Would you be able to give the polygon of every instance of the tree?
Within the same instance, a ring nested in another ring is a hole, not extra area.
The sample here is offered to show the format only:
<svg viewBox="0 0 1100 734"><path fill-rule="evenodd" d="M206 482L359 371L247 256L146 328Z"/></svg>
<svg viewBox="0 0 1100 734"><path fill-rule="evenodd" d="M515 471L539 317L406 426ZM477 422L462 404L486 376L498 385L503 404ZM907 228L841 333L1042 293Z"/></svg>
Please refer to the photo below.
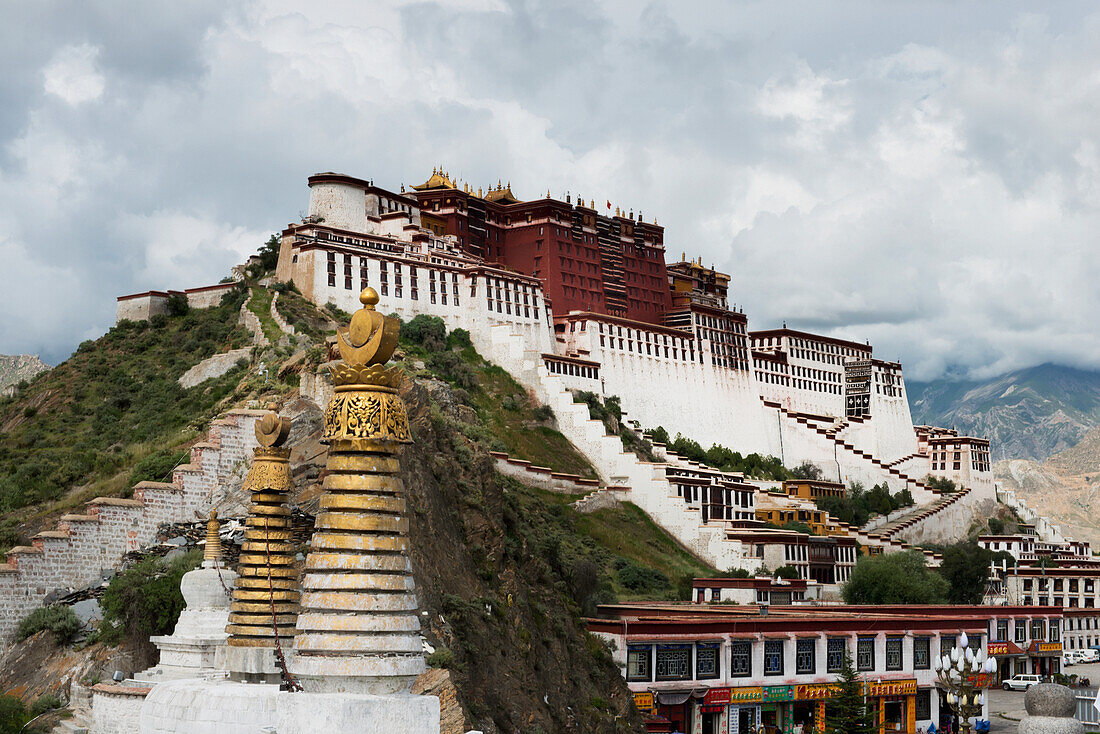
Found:
<svg viewBox="0 0 1100 734"><path fill-rule="evenodd" d="M792 469L791 472L794 478L806 480L821 480L823 476L822 469L811 462L807 460Z"/></svg>
<svg viewBox="0 0 1100 734"><path fill-rule="evenodd" d="M981 547L975 541L961 541L942 549L943 559L938 573L949 583L947 599L950 603L972 605L981 603L988 585L990 566L995 554ZM1001 551L997 556L998 561L1003 557Z"/></svg>
<svg viewBox="0 0 1100 734"><path fill-rule="evenodd" d="M784 565L776 569L773 575L776 578L791 580L792 579L800 579L801 577L798 570L794 566Z"/></svg>
<svg viewBox="0 0 1100 734"><path fill-rule="evenodd" d="M272 234L269 239L260 249L257 254L259 255L262 272L268 272L275 269L277 264L281 245L281 240L277 235Z"/></svg>
<svg viewBox="0 0 1100 734"><path fill-rule="evenodd" d="M826 700L825 711L825 729L828 734L873 734L877 731L873 714L867 706L863 694L863 683L859 678L853 666L851 657L846 649L841 669L836 680L837 688L832 697Z"/></svg>
<svg viewBox="0 0 1100 734"><path fill-rule="evenodd" d="M941 604L945 602L949 586L948 582L941 576L927 567L922 553L916 550L859 558L849 580L843 587L842 594L846 604Z"/></svg>

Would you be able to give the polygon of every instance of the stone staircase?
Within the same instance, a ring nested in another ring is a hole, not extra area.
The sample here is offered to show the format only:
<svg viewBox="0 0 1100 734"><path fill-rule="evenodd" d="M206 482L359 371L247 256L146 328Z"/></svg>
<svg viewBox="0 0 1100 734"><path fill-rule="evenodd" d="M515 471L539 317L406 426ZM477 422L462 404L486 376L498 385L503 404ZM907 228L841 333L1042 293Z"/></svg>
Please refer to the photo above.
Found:
<svg viewBox="0 0 1100 734"><path fill-rule="evenodd" d="M0 638L8 639L23 618L42 603L48 593L58 588L75 589L90 585L100 580L103 570L116 567L124 555L153 541L159 526L164 523L190 521L207 512L221 486L240 480L255 446L254 425L263 411L233 410L211 422L206 439L191 448L190 463L175 467L171 483L142 482L135 485L132 499L101 497L87 503L84 513L63 515L55 529L41 532L32 538L30 545L12 548L0 568Z"/></svg>
<svg viewBox="0 0 1100 734"><path fill-rule="evenodd" d="M659 525L685 547L718 569L745 568L752 571L760 567L761 560L751 556L740 541L727 537L728 523L723 521L702 522L700 510L686 505L666 476L666 467L703 468L677 455L669 455L667 462L654 463L642 461L634 453L624 451L620 437L608 434L602 421L590 417L587 404L574 402L573 395L560 378L542 369L541 355L525 348L524 337L513 333L509 324L499 324L476 336L478 350L506 370L553 410L560 430L599 472L601 487L595 492L608 491L637 505ZM897 540L849 527L849 532L863 544L880 547L886 552L905 550L912 546Z"/></svg>
<svg viewBox="0 0 1100 734"><path fill-rule="evenodd" d="M822 422L834 420L828 417L808 415L791 411L779 403L762 399L765 407L774 409L790 423L809 430L829 441L844 453L845 458L853 460L882 475L883 479L896 488L899 484L910 491L918 503L929 503L934 501L942 492L927 485L923 482L900 471L896 466L918 455L906 456L888 463L857 447L845 439L838 436L838 430L823 427ZM846 419L845 427L852 422L860 419Z"/></svg>

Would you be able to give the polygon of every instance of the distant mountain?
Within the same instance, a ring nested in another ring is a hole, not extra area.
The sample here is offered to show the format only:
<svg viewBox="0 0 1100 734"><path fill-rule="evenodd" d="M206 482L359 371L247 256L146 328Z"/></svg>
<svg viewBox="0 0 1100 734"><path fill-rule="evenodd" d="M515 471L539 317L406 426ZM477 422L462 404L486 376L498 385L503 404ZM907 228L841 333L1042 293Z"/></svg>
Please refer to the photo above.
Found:
<svg viewBox="0 0 1100 734"><path fill-rule="evenodd" d="M909 382L907 388L914 423L957 428L962 433L991 438L994 461L1003 458L1041 461L1075 445L1093 428L1100 425L1100 372L1046 364L1016 371L985 381L954 381L945 379L924 383Z"/></svg>
<svg viewBox="0 0 1100 734"><path fill-rule="evenodd" d="M0 355L0 393L9 386L17 384L23 380L29 380L41 372L51 368L35 355Z"/></svg>

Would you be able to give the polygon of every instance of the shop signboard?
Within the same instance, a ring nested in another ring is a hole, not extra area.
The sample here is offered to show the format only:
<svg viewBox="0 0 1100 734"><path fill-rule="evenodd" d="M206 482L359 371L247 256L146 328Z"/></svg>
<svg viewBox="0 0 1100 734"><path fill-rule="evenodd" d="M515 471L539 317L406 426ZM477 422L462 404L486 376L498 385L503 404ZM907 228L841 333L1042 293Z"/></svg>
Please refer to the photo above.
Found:
<svg viewBox="0 0 1100 734"><path fill-rule="evenodd" d="M719 705L723 706L731 703L731 689L727 687L715 687L708 690L704 698L704 705Z"/></svg>
<svg viewBox="0 0 1100 734"><path fill-rule="evenodd" d="M906 679L908 680L867 682L866 685L866 695L872 697L901 696L906 696L915 695L917 691L917 683L916 679Z"/></svg>
<svg viewBox="0 0 1100 734"><path fill-rule="evenodd" d="M741 688L734 688L730 690L730 703L760 703L763 699L763 689L760 687L743 687Z"/></svg>
<svg viewBox="0 0 1100 734"><path fill-rule="evenodd" d="M988 655L998 656L1005 655L1018 655L1023 653L1023 650L1016 644L1010 641L990 641L987 646L987 651Z"/></svg>
<svg viewBox="0 0 1100 734"><path fill-rule="evenodd" d="M769 686L764 688L763 697L763 702L780 702L792 700L793 696L793 688L790 686Z"/></svg>
<svg viewBox="0 0 1100 734"><path fill-rule="evenodd" d="M994 678L993 674L987 673L979 673L967 676L967 681L970 686L981 689L990 688L994 682Z"/></svg>
<svg viewBox="0 0 1100 734"><path fill-rule="evenodd" d="M1029 648L1029 652L1036 654L1042 654L1051 655L1061 653L1062 649L1062 646L1060 642L1032 642Z"/></svg>
<svg viewBox="0 0 1100 734"><path fill-rule="evenodd" d="M636 708L641 711L651 712L654 707L654 698L652 692L635 692L633 695Z"/></svg>
<svg viewBox="0 0 1100 734"><path fill-rule="evenodd" d="M795 687L794 699L798 701L805 701L831 698L840 688L835 684L800 684Z"/></svg>

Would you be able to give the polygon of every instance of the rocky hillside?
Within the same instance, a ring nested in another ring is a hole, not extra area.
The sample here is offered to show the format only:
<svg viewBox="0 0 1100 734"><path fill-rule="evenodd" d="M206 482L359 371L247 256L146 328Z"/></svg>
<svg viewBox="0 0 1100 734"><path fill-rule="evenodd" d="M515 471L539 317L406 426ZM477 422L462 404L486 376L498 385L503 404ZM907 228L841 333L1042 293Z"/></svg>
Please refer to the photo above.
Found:
<svg viewBox="0 0 1100 734"><path fill-rule="evenodd" d="M402 389L416 443L402 449L403 480L409 504L412 561L418 583L425 637L433 647L429 691L444 699L446 731L599 733L640 732L644 729L621 674L604 645L585 631L584 616L594 614L598 603L641 598L687 599L691 577L718 573L687 552L631 504L581 514L570 505L577 496L548 493L500 476L488 451L497 450L561 471L594 476L588 461L556 430L553 413L539 404L505 371L481 358L460 330L447 335L438 319L406 323L396 358L408 377ZM88 464L72 464L73 477L59 476L41 484L43 496L11 495L9 517L37 512L40 520L92 493L124 492L139 466L133 460L161 456L153 447L169 446L167 467L214 411L241 405L274 405L294 420L291 436L296 505L306 513L316 511L326 448L320 444L321 408L299 394L300 375L316 370L328 351L324 343L334 317L346 321L346 316L318 310L296 293L284 289L276 307L298 332L291 347L256 350L269 369L263 377L241 367L195 388L179 389L176 379L200 358L242 343L232 315L244 296L218 309L124 327L80 348L74 358L0 405L0 487L14 487L28 458L45 472L87 458ZM29 692L45 689L57 669L82 670L94 662L68 646L47 652L52 664L21 665L33 640L14 647L0 662L0 691ZM223 517L242 511L247 498L226 489ZM4 526L14 544L42 526L25 520L18 527ZM48 490L84 482L66 497Z"/></svg>
<svg viewBox="0 0 1100 734"><path fill-rule="evenodd" d="M10 386L17 385L21 382L29 381L42 372L51 368L36 355L24 355L0 355L0 393Z"/></svg>
<svg viewBox="0 0 1100 734"><path fill-rule="evenodd" d="M994 466L995 477L1006 488L1013 489L1031 507L1060 525L1070 537L1087 540L1100 547L1100 527L1095 520L1100 513L1100 428L1093 428L1074 446L1050 457L1046 461L1014 460L997 462Z"/></svg>
<svg viewBox="0 0 1100 734"><path fill-rule="evenodd" d="M928 383L909 383L907 388L914 422L957 428L960 432L991 438L994 458L1042 460L1076 445L1093 428L1100 424L1100 373L1046 364L1013 372L985 381L962 381L940 380Z"/></svg>

